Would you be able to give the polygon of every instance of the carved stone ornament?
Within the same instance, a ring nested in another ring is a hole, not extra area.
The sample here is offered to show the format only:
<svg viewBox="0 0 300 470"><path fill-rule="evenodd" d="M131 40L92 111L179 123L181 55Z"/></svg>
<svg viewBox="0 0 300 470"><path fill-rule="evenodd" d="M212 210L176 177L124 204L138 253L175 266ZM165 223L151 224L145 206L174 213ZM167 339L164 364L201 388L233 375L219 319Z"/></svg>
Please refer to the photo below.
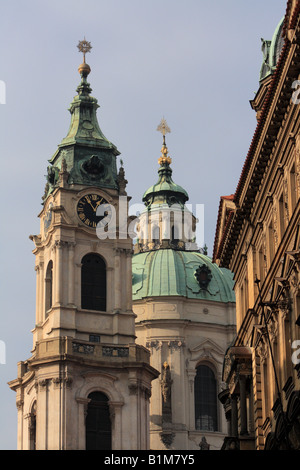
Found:
<svg viewBox="0 0 300 470"><path fill-rule="evenodd" d="M275 341L278 334L278 323L277 319L272 318L268 325L268 330L270 338L270 339L273 343Z"/></svg>
<svg viewBox="0 0 300 470"><path fill-rule="evenodd" d="M118 176L117 179L119 187L120 195L127 195L126 188L128 182L125 178L125 172L123 166L121 166L119 170Z"/></svg>
<svg viewBox="0 0 300 470"><path fill-rule="evenodd" d="M173 432L169 431L162 431L164 432L160 433L160 438L163 443L164 444L166 448L170 448L171 444L172 445L175 435Z"/></svg>
<svg viewBox="0 0 300 470"><path fill-rule="evenodd" d="M162 348L163 342L158 340L153 340L151 341L147 341L146 344L146 348L151 349L160 350Z"/></svg>
<svg viewBox="0 0 300 470"><path fill-rule="evenodd" d="M47 384L48 386L49 379L41 379L38 383L40 391L41 390L46 390L47 388Z"/></svg>
<svg viewBox="0 0 300 470"><path fill-rule="evenodd" d="M199 283L201 289L206 290L212 278L212 274L210 270L207 265L202 265L196 270L195 275L196 278L198 283Z"/></svg>
<svg viewBox="0 0 300 470"><path fill-rule="evenodd" d="M223 379L226 383L229 379L229 375L230 377L232 363L231 356L228 354L226 354L224 361L223 378Z"/></svg>
<svg viewBox="0 0 300 470"><path fill-rule="evenodd" d="M53 166L48 166L47 171L47 181L51 186L55 186L59 178L59 169Z"/></svg>
<svg viewBox="0 0 300 470"><path fill-rule="evenodd" d="M76 353L89 354L93 354L95 349L94 345L90 345L83 343L76 342L72 342L72 351Z"/></svg>
<svg viewBox="0 0 300 470"><path fill-rule="evenodd" d="M128 357L129 355L129 348L125 347L103 347L102 350L102 355L105 357Z"/></svg>
<svg viewBox="0 0 300 470"><path fill-rule="evenodd" d="M203 436L200 443L199 442L199 446L200 450L208 450L210 449L210 445L207 443L206 438L207 437Z"/></svg>
<svg viewBox="0 0 300 470"><path fill-rule="evenodd" d="M179 340L174 340L172 341L168 341L168 343L167 343L169 348L174 350L178 350L186 345L185 344L183 341Z"/></svg>
<svg viewBox="0 0 300 470"><path fill-rule="evenodd" d="M84 173L88 173L91 178L98 178L103 176L105 171L105 167L103 163L100 158L96 155L92 155L88 160L82 163L82 169Z"/></svg>
<svg viewBox="0 0 300 470"><path fill-rule="evenodd" d="M171 423L172 421L172 415L171 396L171 392L172 382L170 369L169 365L166 361L163 365L161 385L162 401L162 417L163 423Z"/></svg>
<svg viewBox="0 0 300 470"><path fill-rule="evenodd" d="M68 172L65 158L62 159L61 168L59 172L59 183L61 187L66 187L68 183L69 172Z"/></svg>
<svg viewBox="0 0 300 470"><path fill-rule="evenodd" d="M261 363L263 364L267 358L268 356L268 348L264 340L263 341L262 337L257 347L257 352L260 358Z"/></svg>

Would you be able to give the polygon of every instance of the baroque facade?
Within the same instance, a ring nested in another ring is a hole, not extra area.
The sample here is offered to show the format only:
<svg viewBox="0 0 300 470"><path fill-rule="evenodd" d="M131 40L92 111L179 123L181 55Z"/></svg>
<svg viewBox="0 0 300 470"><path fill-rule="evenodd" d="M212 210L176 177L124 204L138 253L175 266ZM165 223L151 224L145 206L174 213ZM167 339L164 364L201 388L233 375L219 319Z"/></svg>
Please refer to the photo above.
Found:
<svg viewBox="0 0 300 470"><path fill-rule="evenodd" d="M79 68L81 81L70 107L71 121L69 131L50 160L40 220L40 233L33 236L36 277L36 315L31 356L18 364L18 376L8 384L15 391L18 411L18 450L81 450L214 449L219 449L227 430L225 415L217 399L221 390L223 357L235 334L235 301L232 276L227 269L220 268L196 246L193 236L196 220L184 207L189 194L173 182L163 125L164 140L159 171L159 182L144 193L145 211L138 222L138 239L134 254L131 227L138 221L128 215L129 198L127 194L124 168L117 169L116 161L119 151L102 133L96 115L98 105L87 80L91 68L84 61L91 44L84 40L78 44L85 57ZM173 206L169 226L161 215L161 210ZM149 219L150 235L145 232L145 219Z"/></svg>
<svg viewBox="0 0 300 470"><path fill-rule="evenodd" d="M213 260L220 266L228 268L234 273L236 300L237 336L235 341L225 354L223 379L228 385L219 397L224 406L230 429L223 445L223 449L300 449L300 362L299 358L300 334L300 279L299 275L300 243L300 112L298 94L300 71L300 1L288 0L285 17L279 23L271 41L262 41L263 63L260 74L259 90L250 104L257 116L257 127L235 193L228 197L221 198L215 240Z"/></svg>
<svg viewBox="0 0 300 470"><path fill-rule="evenodd" d="M133 278L133 310L136 315L136 333L138 343L150 350L150 365L160 372L160 377L153 381L150 403L150 444L152 449L167 450L198 450L207 446L212 450L220 449L228 428L223 409L217 398L222 389L222 368L224 355L235 336L235 301L232 276L229 270L217 267L205 253L205 249L198 249L194 238L196 222L194 215L187 209L188 192L172 180L171 162L165 140L165 120L158 128L163 129L164 139L159 160L158 181L143 194L145 208L139 217L137 228L137 241L132 262Z"/></svg>
<svg viewBox="0 0 300 470"><path fill-rule="evenodd" d="M116 163L117 149L102 133L96 117L97 100L91 96L91 89L87 79L91 69L84 61L79 68L81 81L70 107L71 121L69 130L50 162L40 218L40 234L33 236L36 274L36 319L33 331L33 345L31 358L18 364L18 377L8 384L15 391L18 411L18 450L78 450L109 449L144 450L149 448L149 398L151 394L151 382L159 374L150 364L149 351L135 342L135 315L132 310L132 275L131 271L132 239L120 236L123 224L113 224L118 236L102 233L109 228L108 220L119 221L121 210L126 226L130 221L128 214L128 197L125 191L126 182L122 168L117 174ZM90 48L87 40L78 43L85 53Z"/></svg>

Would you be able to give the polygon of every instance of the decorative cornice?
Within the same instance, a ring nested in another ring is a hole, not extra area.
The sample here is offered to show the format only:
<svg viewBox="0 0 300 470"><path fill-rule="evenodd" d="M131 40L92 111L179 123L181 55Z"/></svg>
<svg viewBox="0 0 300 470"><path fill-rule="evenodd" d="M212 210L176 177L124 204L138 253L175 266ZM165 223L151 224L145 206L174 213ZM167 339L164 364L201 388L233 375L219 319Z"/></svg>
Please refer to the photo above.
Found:
<svg viewBox="0 0 300 470"><path fill-rule="evenodd" d="M222 267L229 267L231 258L244 220L248 218L255 199L260 182L267 165L272 150L274 146L277 134L282 122L283 117L280 115L286 112L290 103L290 98L291 87L286 84L281 88L281 96L278 101L278 105L274 111L272 120L268 123L268 127L261 150L257 158L256 164L253 166L255 155L260 144L261 135L266 128L267 118L270 112L271 106L277 90L278 84L292 44L286 39L266 97L261 116L256 129L241 175L235 194L234 199L235 203L241 207L240 214L235 214L227 228L226 243L223 239L223 245L219 250L218 256L214 257L220 260ZM294 65L291 63L286 76L286 81L291 82L291 80L298 78ZM242 192L244 191L247 178L249 182L242 200ZM252 172L250 181L250 171Z"/></svg>

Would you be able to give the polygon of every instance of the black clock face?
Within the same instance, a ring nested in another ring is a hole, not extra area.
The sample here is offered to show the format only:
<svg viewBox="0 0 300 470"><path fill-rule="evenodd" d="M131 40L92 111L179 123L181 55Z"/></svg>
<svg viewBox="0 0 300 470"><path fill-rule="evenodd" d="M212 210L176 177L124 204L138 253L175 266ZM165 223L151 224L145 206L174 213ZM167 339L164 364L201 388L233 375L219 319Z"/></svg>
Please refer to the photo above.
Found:
<svg viewBox="0 0 300 470"><path fill-rule="evenodd" d="M81 221L87 226L91 228L96 228L98 223L103 219L105 215L99 216L95 215L99 206L103 204L107 204L107 201L101 196L97 194L87 194L80 199L77 206L77 213Z"/></svg>

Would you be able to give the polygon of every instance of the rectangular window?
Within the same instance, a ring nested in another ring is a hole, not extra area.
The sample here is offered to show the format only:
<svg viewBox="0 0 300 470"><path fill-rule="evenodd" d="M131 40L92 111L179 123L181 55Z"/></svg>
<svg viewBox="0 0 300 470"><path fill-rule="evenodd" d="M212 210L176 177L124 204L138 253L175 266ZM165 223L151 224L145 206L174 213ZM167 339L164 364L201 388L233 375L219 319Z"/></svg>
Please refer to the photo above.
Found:
<svg viewBox="0 0 300 470"><path fill-rule="evenodd" d="M89 341L92 342L96 343L100 343L100 336L98 335L89 335Z"/></svg>

